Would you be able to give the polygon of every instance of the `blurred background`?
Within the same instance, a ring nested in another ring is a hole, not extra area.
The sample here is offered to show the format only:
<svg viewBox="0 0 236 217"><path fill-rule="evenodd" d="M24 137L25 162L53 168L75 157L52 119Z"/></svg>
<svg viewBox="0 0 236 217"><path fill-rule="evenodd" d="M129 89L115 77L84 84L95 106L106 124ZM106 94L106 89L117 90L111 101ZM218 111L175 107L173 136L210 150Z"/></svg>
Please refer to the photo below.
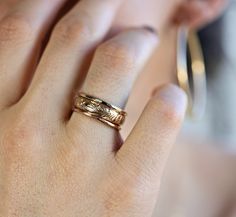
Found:
<svg viewBox="0 0 236 217"><path fill-rule="evenodd" d="M207 74L207 78L208 100L206 113L202 121L191 123L191 121L186 129L195 134L198 132L201 138L210 139L214 138L218 143L215 145L223 146L223 148L228 148L235 152L236 148L235 144L236 140L236 26L236 1L231 1L227 10L222 17L217 20L200 31L199 34L203 49L206 64Z"/></svg>
<svg viewBox="0 0 236 217"><path fill-rule="evenodd" d="M229 7L222 17L199 31L199 35L203 48L207 71L207 77L208 99L206 112L202 120L198 121L187 120L184 126L179 139L176 145L167 168L165 177L161 186L161 195L158 200L157 207L154 217L236 217L236 1L231 1Z"/></svg>

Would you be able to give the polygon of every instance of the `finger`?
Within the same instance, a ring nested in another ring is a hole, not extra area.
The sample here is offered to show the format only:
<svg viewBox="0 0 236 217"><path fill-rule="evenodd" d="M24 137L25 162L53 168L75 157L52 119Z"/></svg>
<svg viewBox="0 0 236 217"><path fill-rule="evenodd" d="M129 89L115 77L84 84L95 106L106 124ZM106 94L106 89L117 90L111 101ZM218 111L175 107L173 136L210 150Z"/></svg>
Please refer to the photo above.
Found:
<svg viewBox="0 0 236 217"><path fill-rule="evenodd" d="M0 99L0 108L14 104L22 95L27 87L34 69L40 49L41 42L52 22L64 0L51 1L41 0L23 0L17 2L8 8L7 12L0 22L0 83L1 81L0 89L0 93L3 93Z"/></svg>
<svg viewBox="0 0 236 217"><path fill-rule="evenodd" d="M152 191L154 189L158 190L157 186L160 181L165 164L171 149L171 147L175 140L185 114L186 106L186 97L183 91L172 85L168 85L158 89L150 101L132 132L116 155L117 166L126 170L126 173L130 174L131 179L145 183L147 188ZM151 194L155 193L149 191L145 192L140 189L143 193Z"/></svg>
<svg viewBox="0 0 236 217"><path fill-rule="evenodd" d="M95 53L95 56L90 68L82 90L85 93L99 98L105 101L121 108L124 108L125 104L135 80L152 53L157 44L158 40L157 34L156 34L148 28L129 29L110 40L100 46ZM86 116L80 113L75 112L70 120L69 127L75 129L81 128L89 130L94 129L97 133L97 135L103 138L103 144L100 144L100 151L112 151L112 136L114 132L114 129L104 124Z"/></svg>
<svg viewBox="0 0 236 217"><path fill-rule="evenodd" d="M142 28L132 29L124 32L115 37L102 45L97 49L94 60L90 68L82 90L84 92L91 95L99 97L113 104L123 108L128 97L130 91L137 76L147 62L156 47L158 40L158 36L155 31L150 28L144 27Z"/></svg>
<svg viewBox="0 0 236 217"><path fill-rule="evenodd" d="M51 38L39 65L36 72L33 82L21 103L33 107L37 110L45 110L45 106L46 104L47 111L42 119L53 121L54 120L63 119L63 123L66 115L71 114L72 101L74 93L74 88L83 78L89 63L89 58L88 58L96 45L103 39L111 27L112 21L118 11L121 0L105 0L101 1L93 0L82 0L57 24L52 34Z"/></svg>
<svg viewBox="0 0 236 217"><path fill-rule="evenodd" d="M197 2L194 2L192 5L193 8L195 4L195 16L192 17L192 19L190 19L188 24L190 27L191 28L198 28L211 22L219 16L224 10L227 4L225 3L228 1L216 0L209 0L211 1L207 1L204 5L200 0L197 4ZM191 12L192 11L188 12L191 13Z"/></svg>
<svg viewBox="0 0 236 217"><path fill-rule="evenodd" d="M226 2L221 0L202 1L196 0L192 0L194 1L186 2L180 6L176 17L174 17L174 22L177 24L183 24L187 25L191 28L197 28L205 24L210 22L218 15L223 11L226 5Z"/></svg>
<svg viewBox="0 0 236 217"><path fill-rule="evenodd" d="M7 1L0 1L0 20L3 18L9 9L9 5L5 2Z"/></svg>

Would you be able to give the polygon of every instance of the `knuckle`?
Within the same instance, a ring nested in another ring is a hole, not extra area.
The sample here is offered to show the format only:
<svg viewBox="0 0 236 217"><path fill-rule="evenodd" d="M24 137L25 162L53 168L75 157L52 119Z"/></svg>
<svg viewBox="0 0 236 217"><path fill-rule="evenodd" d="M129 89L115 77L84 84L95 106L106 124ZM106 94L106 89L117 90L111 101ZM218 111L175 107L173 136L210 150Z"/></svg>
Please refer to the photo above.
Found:
<svg viewBox="0 0 236 217"><path fill-rule="evenodd" d="M15 158L14 159L16 160L24 158L24 159L27 158L28 154L29 153L31 149L30 146L32 145L32 141L33 137L32 136L31 131L28 127L20 125L21 124L15 123L13 127L12 125L10 130L9 128L6 133L3 136L2 143L4 152L9 159Z"/></svg>
<svg viewBox="0 0 236 217"><path fill-rule="evenodd" d="M14 14L16 15L10 15L4 18L0 23L0 38L2 42L23 42L31 40L32 32L33 34L32 28L29 22L26 18L25 16L18 15Z"/></svg>
<svg viewBox="0 0 236 217"><path fill-rule="evenodd" d="M39 129L35 121L28 115L23 111L18 111L17 115L13 115L12 117L10 126L6 128L5 132L3 134L2 144L5 151L7 155L25 156L31 151L33 150L33 147L39 147L40 144L38 142L42 140Z"/></svg>
<svg viewBox="0 0 236 217"><path fill-rule="evenodd" d="M109 64L109 66L116 68L125 68L130 69L128 68L133 68L135 64L135 54L132 49L125 45L114 41L110 42L105 43L98 47L97 52L100 57L102 62L105 64Z"/></svg>
<svg viewBox="0 0 236 217"><path fill-rule="evenodd" d="M82 42L91 38L92 32L88 25L83 21L80 19L72 17L71 17L63 20L58 23L54 30L53 35L56 40L62 43L71 44L78 44L78 42Z"/></svg>

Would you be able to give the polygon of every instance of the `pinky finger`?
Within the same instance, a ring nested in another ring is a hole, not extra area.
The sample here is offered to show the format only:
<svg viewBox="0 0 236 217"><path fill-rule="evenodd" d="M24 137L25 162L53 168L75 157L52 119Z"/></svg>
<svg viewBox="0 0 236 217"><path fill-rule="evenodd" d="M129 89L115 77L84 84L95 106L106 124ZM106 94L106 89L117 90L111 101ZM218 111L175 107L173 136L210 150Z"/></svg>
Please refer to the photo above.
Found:
<svg viewBox="0 0 236 217"><path fill-rule="evenodd" d="M154 95L145 109L140 119L122 147L116 155L116 160L128 173L132 174L135 180L142 180L146 182L148 179L152 190L160 182L165 164L170 152L172 146L175 141L185 115L187 101L185 93L181 90L173 85L166 85L156 91Z"/></svg>

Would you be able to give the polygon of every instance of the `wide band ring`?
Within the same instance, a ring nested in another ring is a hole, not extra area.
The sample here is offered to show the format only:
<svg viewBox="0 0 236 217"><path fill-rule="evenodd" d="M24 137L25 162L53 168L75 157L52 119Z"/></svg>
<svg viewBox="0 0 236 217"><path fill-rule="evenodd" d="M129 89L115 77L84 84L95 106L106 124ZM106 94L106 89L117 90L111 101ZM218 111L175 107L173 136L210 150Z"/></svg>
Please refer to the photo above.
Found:
<svg viewBox="0 0 236 217"><path fill-rule="evenodd" d="M96 119L118 130L122 129L121 128L121 125L124 123L127 113L121 109L104 101L100 99L84 93L79 93L75 98L73 110L77 112L83 113L85 115Z"/></svg>

